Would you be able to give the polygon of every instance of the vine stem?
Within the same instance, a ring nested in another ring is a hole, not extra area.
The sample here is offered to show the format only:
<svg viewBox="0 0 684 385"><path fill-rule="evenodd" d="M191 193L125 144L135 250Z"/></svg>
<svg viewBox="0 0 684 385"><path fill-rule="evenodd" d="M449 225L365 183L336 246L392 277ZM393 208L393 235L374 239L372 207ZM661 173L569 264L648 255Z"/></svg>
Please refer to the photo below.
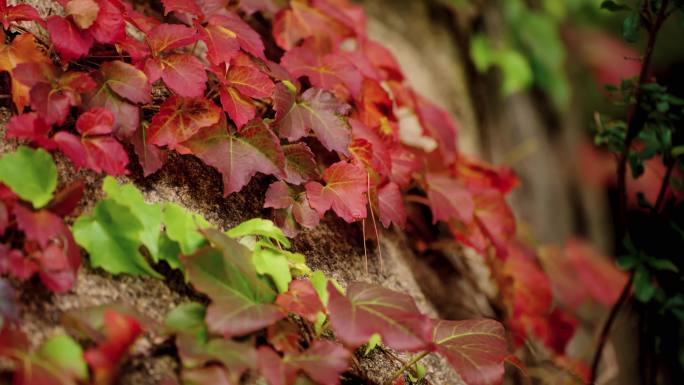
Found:
<svg viewBox="0 0 684 385"><path fill-rule="evenodd" d="M670 0L663 0L653 23L649 26L648 35L648 41L645 49L643 61L635 91L635 103L628 121L628 126L623 149L619 158L618 171L618 184L617 182L620 222L623 227L622 232L629 238L627 214L627 198L626 179L628 156L633 142L643 128L648 117L648 113L643 107L644 93L642 87L647 81L650 71L657 35L668 14L667 10L669 6ZM590 384L594 384L604 348L615 320L621 308L630 297L632 284L634 276L634 271L632 271L627 282L624 287L617 302L613 306L606 321L603 326L592 362L590 377Z"/></svg>
<svg viewBox="0 0 684 385"><path fill-rule="evenodd" d="M670 0L663 0L655 20L648 30L648 40L644 54L644 58L635 92L635 105L629 120L627 132L625 139L623 150L620 155L618 169L618 182L617 186L619 197L619 213L622 225L627 229L627 201L626 180L627 164L629 152L633 142L645 124L649 113L642 107L644 95L642 86L647 82L652 61L652 56L654 49L657 35L667 15L667 10Z"/></svg>
<svg viewBox="0 0 684 385"><path fill-rule="evenodd" d="M662 208L663 203L664 204L666 192L667 192L673 169L675 165L676 161L672 161L668 163L666 173L663 179L653 210L654 214L658 214Z"/></svg>
<svg viewBox="0 0 684 385"><path fill-rule="evenodd" d="M598 368L605 345L607 341L613 324L617 317L621 308L631 296L631 288L634 276L634 272L632 271L617 301L613 306L605 323L604 324L598 341L596 350L592 361L591 372L591 376L589 384L594 384L598 373Z"/></svg>
<svg viewBox="0 0 684 385"><path fill-rule="evenodd" d="M425 357L430 353L426 351L414 357L407 363L393 374L389 381L385 384L389 385L400 376L414 365L424 358Z"/></svg>

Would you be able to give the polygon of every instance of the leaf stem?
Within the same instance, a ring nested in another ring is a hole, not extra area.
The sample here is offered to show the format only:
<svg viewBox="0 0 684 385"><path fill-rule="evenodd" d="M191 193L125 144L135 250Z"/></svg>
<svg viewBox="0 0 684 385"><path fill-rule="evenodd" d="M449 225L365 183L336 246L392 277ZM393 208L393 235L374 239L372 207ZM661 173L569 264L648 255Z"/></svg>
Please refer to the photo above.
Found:
<svg viewBox="0 0 684 385"><path fill-rule="evenodd" d="M604 324L600 334L595 353L592 361L591 372L591 376L589 384L595 384L595 382L603 350L607 341L613 324L617 317L621 308L631 296L631 288L634 276L634 271L632 271L627 282L623 288L619 298L613 306L605 323Z"/></svg>
<svg viewBox="0 0 684 385"><path fill-rule="evenodd" d="M394 373L390 379L386 384L389 385L395 380L417 363L428 355L430 352L426 351L414 357L406 364L401 368Z"/></svg>
<svg viewBox="0 0 684 385"><path fill-rule="evenodd" d="M673 169L677 161L675 160L668 163L666 173L663 178L661 186L658 194L657 199L653 208L653 213L658 214L662 208L663 203L664 204L666 193L668 189Z"/></svg>

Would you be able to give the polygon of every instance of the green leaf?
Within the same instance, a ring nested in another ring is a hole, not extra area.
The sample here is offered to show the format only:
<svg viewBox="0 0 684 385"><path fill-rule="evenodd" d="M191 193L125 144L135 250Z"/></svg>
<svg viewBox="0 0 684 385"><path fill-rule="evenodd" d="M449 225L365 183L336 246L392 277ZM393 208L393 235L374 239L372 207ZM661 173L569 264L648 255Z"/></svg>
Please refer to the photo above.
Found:
<svg viewBox="0 0 684 385"><path fill-rule="evenodd" d="M655 293L657 288L652 284L651 280L651 276L647 269L641 266L636 269L634 277L634 284L635 296L639 301L644 302L649 302Z"/></svg>
<svg viewBox="0 0 684 385"><path fill-rule="evenodd" d="M288 260L285 255L269 248L258 247L254 252L252 261L253 261L257 273L271 277L279 293L284 293L288 291L288 286L291 280L292 282L292 277Z"/></svg>
<svg viewBox="0 0 684 385"><path fill-rule="evenodd" d="M630 254L626 255L624 255L617 258L617 263L620 268L624 270L630 270L634 268L639 262L639 258L636 255Z"/></svg>
<svg viewBox="0 0 684 385"><path fill-rule="evenodd" d="M259 218L255 218L250 220L243 222L237 226L227 231L226 234L232 238L236 238L248 236L260 236L269 238L275 240L285 247L290 248L290 241L284 234L280 228L275 225L272 221Z"/></svg>
<svg viewBox="0 0 684 385"><path fill-rule="evenodd" d="M629 10L632 9L628 6L623 4L616 3L615 1L609 0L604 0L599 8L604 9L609 11L614 12Z"/></svg>
<svg viewBox="0 0 684 385"><path fill-rule="evenodd" d="M534 77L529 61L524 55L517 51L512 49L505 49L497 53L496 58L496 63L500 66L503 76L502 93L506 96L525 89L533 83Z"/></svg>
<svg viewBox="0 0 684 385"><path fill-rule="evenodd" d="M206 306L195 302L190 302L178 306L167 314L164 323L165 328L172 333L179 333L193 335L198 343L206 342L208 334L207 327L204 320L206 315Z"/></svg>
<svg viewBox="0 0 684 385"><path fill-rule="evenodd" d="M634 11L624 20L622 29L622 33L623 39L628 42L635 43L638 39L638 32L640 24L640 17L639 12Z"/></svg>
<svg viewBox="0 0 684 385"><path fill-rule="evenodd" d="M412 383L417 383L425 377L426 373L426 367L420 363L416 363L414 368L411 368L414 370L409 371L408 374L409 378Z"/></svg>
<svg viewBox="0 0 684 385"><path fill-rule="evenodd" d="M153 270L139 250L142 243L141 235L145 232L143 225L131 211L129 207L120 204L111 199L106 199L97 203L91 215L84 215L78 218L72 227L72 231L76 242L90 254L91 264L95 267L100 267L113 274L127 273L137 275L148 275L159 278L163 278L160 274Z"/></svg>
<svg viewBox="0 0 684 385"><path fill-rule="evenodd" d="M163 220L168 238L178 243L183 254L187 255L192 253L206 243L204 236L197 230L213 227L205 218L198 214L190 212L180 205L173 203L166 203L163 207Z"/></svg>
<svg viewBox="0 0 684 385"><path fill-rule="evenodd" d="M364 358L366 356L378 346L381 342L381 336L377 333L376 333L372 335L367 344L363 354Z"/></svg>
<svg viewBox="0 0 684 385"><path fill-rule="evenodd" d="M179 243L170 239L167 233L163 232L159 234L159 247L158 258L154 261L162 260L166 261L172 269L182 269L182 265L180 261L179 257L182 253Z"/></svg>
<svg viewBox="0 0 684 385"><path fill-rule="evenodd" d="M162 220L162 208L160 204L149 204L145 202L142 193L132 184L118 184L115 178L108 175L104 180L103 185L103 189L107 194L108 198L123 206L129 207L130 211L138 220L142 225L143 229L140 233L140 240L147 248L155 262L159 260L159 239Z"/></svg>
<svg viewBox="0 0 684 385"><path fill-rule="evenodd" d="M43 149L34 150L25 146L21 146L14 152L3 155L0 159L0 181L6 185L21 198L31 202L34 208L38 208L42 207L50 201L57 184L57 169L51 155Z"/></svg>
<svg viewBox="0 0 684 385"><path fill-rule="evenodd" d="M494 61L493 53L490 47L486 36L480 34L476 34L471 38L470 47L470 55L474 65L477 70L482 73L487 71Z"/></svg>
<svg viewBox="0 0 684 385"><path fill-rule="evenodd" d="M80 345L68 335L63 334L54 336L43 343L37 353L39 357L48 361L60 369L68 372L76 378L80 380L86 380L88 376L88 368L83 356L83 351Z"/></svg>
<svg viewBox="0 0 684 385"><path fill-rule="evenodd" d="M679 271L676 265L672 261L665 259L660 259L651 257L647 259L647 264L655 270L664 271L666 270L678 273Z"/></svg>

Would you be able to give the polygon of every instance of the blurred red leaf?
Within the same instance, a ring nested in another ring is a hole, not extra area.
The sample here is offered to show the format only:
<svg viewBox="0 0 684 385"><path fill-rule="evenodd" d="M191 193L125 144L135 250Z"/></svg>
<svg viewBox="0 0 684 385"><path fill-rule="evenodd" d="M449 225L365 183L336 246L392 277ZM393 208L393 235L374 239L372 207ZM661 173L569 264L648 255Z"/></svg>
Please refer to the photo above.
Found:
<svg viewBox="0 0 684 385"><path fill-rule="evenodd" d="M440 221L448 221L455 219L465 223L470 223L473 219L475 207L474 198L470 191L465 188L461 182L445 174L427 174L425 179L428 187L427 194L433 216L433 223Z"/></svg>
<svg viewBox="0 0 684 385"><path fill-rule="evenodd" d="M504 359L509 355L503 325L494 320L483 319L479 320L452 321L438 320L434 322L433 338L437 347L437 351L445 356L450 364L464 381L467 385L485 385L501 383L504 372Z"/></svg>
<svg viewBox="0 0 684 385"><path fill-rule="evenodd" d="M34 7L28 4L7 5L7 0L2 0L0 3L0 14L2 18L2 24L5 30L8 30L12 22L41 20L42 19Z"/></svg>
<svg viewBox="0 0 684 385"><path fill-rule="evenodd" d="M133 343L142 332L142 328L136 318L113 310L105 310L104 317L104 328L106 339L98 343L97 347L91 348L84 353L85 360L89 364L93 374L93 383L96 385L103 385L112 384L115 379L119 365Z"/></svg>
<svg viewBox="0 0 684 385"><path fill-rule="evenodd" d="M388 228L391 223L393 223L402 229L406 223L406 210L405 208L402 194L397 184L393 182L389 182L378 189L378 196L377 196L380 220L385 228Z"/></svg>

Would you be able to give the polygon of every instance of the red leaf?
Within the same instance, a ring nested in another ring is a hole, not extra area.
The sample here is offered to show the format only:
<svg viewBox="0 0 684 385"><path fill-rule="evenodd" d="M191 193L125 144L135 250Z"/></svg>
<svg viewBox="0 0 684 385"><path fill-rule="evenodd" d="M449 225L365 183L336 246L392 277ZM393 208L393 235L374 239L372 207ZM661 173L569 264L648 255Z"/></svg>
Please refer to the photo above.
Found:
<svg viewBox="0 0 684 385"><path fill-rule="evenodd" d="M152 29L147 35L147 42L154 56L157 56L164 51L182 47L195 43L198 38L196 29L179 24L159 24Z"/></svg>
<svg viewBox="0 0 684 385"><path fill-rule="evenodd" d="M294 204L294 199L290 194L290 190L285 182L281 181L276 181L271 184L268 189L265 195L265 199L264 208L271 208L282 209L287 208L293 204Z"/></svg>
<svg viewBox="0 0 684 385"><path fill-rule="evenodd" d="M602 255L588 243L575 238L567 241L565 247L565 251L566 257L569 263L574 269L579 280L588 291L592 298L607 307L612 306L617 300L628 279L627 275L623 272L619 270L615 264L609 261L608 257Z"/></svg>
<svg viewBox="0 0 684 385"><path fill-rule="evenodd" d="M305 135L311 130L315 132L318 139L329 151L338 151L344 154L349 154L348 147L351 139L350 130L343 116L349 112L349 105L341 102L331 93L313 87L303 93L301 102L296 101L292 92L281 83L276 88L274 107L276 111L276 119L279 123L280 135L291 141L295 141Z"/></svg>
<svg viewBox="0 0 684 385"><path fill-rule="evenodd" d="M116 43L125 38L125 23L123 15L124 8L118 0L98 0L99 10L97 17L93 25L89 29L95 40L103 44L111 44Z"/></svg>
<svg viewBox="0 0 684 385"><path fill-rule="evenodd" d="M300 334L299 327L286 319L278 322L268 327L267 332L267 338L269 343L274 346L274 348L283 353L298 353L300 350L299 344Z"/></svg>
<svg viewBox="0 0 684 385"><path fill-rule="evenodd" d="M462 154L458 154L458 158L452 169L454 173L471 191L476 192L489 189L495 189L505 195L521 183L513 170L507 167L496 167L486 162Z"/></svg>
<svg viewBox="0 0 684 385"><path fill-rule="evenodd" d="M174 54L161 59L161 65L162 69L161 76L167 86L178 95L186 97L199 97L203 95L206 87L207 76L203 65L196 57L186 54Z"/></svg>
<svg viewBox="0 0 684 385"><path fill-rule="evenodd" d="M254 67L242 66L230 66L226 79L227 83L239 90L243 94L246 96L257 99L264 99L272 96L275 89L275 86L268 76Z"/></svg>
<svg viewBox="0 0 684 385"><path fill-rule="evenodd" d="M382 87L378 81L374 81L370 79L364 79L357 105L357 109L358 119L366 125L373 128L380 126L385 119L396 120L393 111L393 103L388 94Z"/></svg>
<svg viewBox="0 0 684 385"><path fill-rule="evenodd" d="M501 383L504 372L504 359L509 355L503 327L498 321L483 319L481 320L449 321L437 320L434 324L433 338L439 352L445 356L450 364L464 381L467 385L488 385Z"/></svg>
<svg viewBox="0 0 684 385"><path fill-rule="evenodd" d="M416 351L426 349L430 346L432 325L428 317L420 313L412 297L408 295L393 291L374 284L356 282L348 285L346 297L342 295L332 283L328 283L329 300L328 310L331 323L337 337L350 347L355 348L365 344L373 334L377 333L381 335L383 344L395 349L403 351Z"/></svg>
<svg viewBox="0 0 684 385"><path fill-rule="evenodd" d="M211 332L220 334L227 338L247 334L266 327L283 318L284 315L279 308L272 304L275 294L265 281L258 277L251 259L251 251L218 230L203 230L204 235L214 247L200 249L194 255L186 257L183 261L189 278L195 288L210 297L213 302L207 309L206 322Z"/></svg>
<svg viewBox="0 0 684 385"><path fill-rule="evenodd" d="M3 0L2 5L0 5L0 10L2 18L2 24L5 30L8 30L11 22L28 21L41 20L41 18L37 11L31 5L27 4L21 4L6 6L6 0Z"/></svg>
<svg viewBox="0 0 684 385"><path fill-rule="evenodd" d="M28 140L35 143L39 146L49 150L53 149L57 146L48 136L48 135L52 127L46 123L44 119L33 112L14 116L10 119L7 125L7 138L16 138Z"/></svg>
<svg viewBox="0 0 684 385"><path fill-rule="evenodd" d="M79 29L74 23L67 19L57 16L50 16L47 20L47 29L50 35L51 40L64 63L72 60L77 59L87 54L93 44L93 38L91 34L84 30Z"/></svg>
<svg viewBox="0 0 684 385"><path fill-rule="evenodd" d="M475 205L475 216L479 226L489 239L495 248L500 258L506 258L506 244L511 237L516 233L516 222L512 211L502 194L495 190L486 190L478 193L473 196L473 200Z"/></svg>
<svg viewBox="0 0 684 385"><path fill-rule="evenodd" d="M309 182L305 185L310 204L322 217L328 209L332 208L335 213L349 223L366 217L366 207L367 175L365 171L357 166L343 161L334 164L324 171L323 176L326 185L324 186L317 182Z"/></svg>
<svg viewBox="0 0 684 385"><path fill-rule="evenodd" d="M306 181L320 177L314 155L308 146L304 143L295 143L282 146L285 157L285 168L286 176L285 180L289 183L294 184L300 184Z"/></svg>
<svg viewBox="0 0 684 385"><path fill-rule="evenodd" d="M126 151L122 145L110 135L114 122L114 117L107 109L99 108L93 108L80 116L76 123L77 130L83 135L80 139L67 132L60 132L53 137L61 150L79 167L85 166L97 172L105 172L111 175L123 175L127 173L128 156Z"/></svg>
<svg viewBox="0 0 684 385"><path fill-rule="evenodd" d="M406 221L406 212L401 192L397 184L393 182L389 182L379 188L377 197L378 203L380 220L385 228L388 228L392 222L393 223L401 228L405 227Z"/></svg>
<svg viewBox="0 0 684 385"><path fill-rule="evenodd" d="M142 329L138 321L134 317L108 309L104 314L104 325L106 340L99 343L97 347L91 348L84 353L84 357L93 372L93 382L97 385L102 385L111 384L115 378L116 372L121 361L133 343L142 332Z"/></svg>
<svg viewBox="0 0 684 385"><path fill-rule="evenodd" d="M11 75L11 89L12 99L19 112L23 112L25 107L30 104L29 95L30 88L17 79L13 71L18 64L23 63L47 64L52 62L37 45L35 37L29 33L25 33L16 36L10 44L0 45L0 71L8 71Z"/></svg>
<svg viewBox="0 0 684 385"><path fill-rule="evenodd" d="M287 360L287 364L295 367L303 371L313 380L317 383L323 385L335 385L339 384L341 374L347 370L351 356L350 352L340 345L331 341L315 340L309 349L297 355L286 355Z"/></svg>
<svg viewBox="0 0 684 385"><path fill-rule="evenodd" d="M433 217L433 223L440 221L449 221L453 218L469 224L472 220L475 207L472 194L458 181L446 175L440 174L426 174L426 181L428 188L428 197Z"/></svg>
<svg viewBox="0 0 684 385"><path fill-rule="evenodd" d="M237 128L240 129L248 122L254 118L256 114L256 109L250 98L243 96L236 88L223 86L219 90L220 99L224 111L226 111Z"/></svg>
<svg viewBox="0 0 684 385"><path fill-rule="evenodd" d="M385 80L394 80L401 81L404 77L400 67L394 55L386 48L380 44L370 39L360 39L360 49L375 67L383 71Z"/></svg>
<svg viewBox="0 0 684 385"><path fill-rule="evenodd" d="M356 164L363 167L369 171L373 169L372 166L372 158L373 148L370 142L364 139L360 138L353 138L348 148Z"/></svg>
<svg viewBox="0 0 684 385"><path fill-rule="evenodd" d="M152 101L151 92L151 87L144 72L129 64L119 60L103 63L100 67L100 71L102 75L102 86L107 86L120 97L124 98L133 103L149 103Z"/></svg>
<svg viewBox="0 0 684 385"><path fill-rule="evenodd" d="M216 124L219 120L221 116L220 109L209 100L201 98L187 98L171 96L161 105L158 113L153 117L148 129L147 143L162 146L166 145L172 148L196 134L203 128Z"/></svg>
<svg viewBox="0 0 684 385"><path fill-rule="evenodd" d="M294 48L286 53L282 58L280 64L284 67L296 78L303 76L307 77L313 86L332 92L342 100L347 100L350 94L356 96L360 94L362 81L362 76L347 58L336 53L324 55L317 54L305 44L304 46Z"/></svg>
<svg viewBox="0 0 684 385"><path fill-rule="evenodd" d="M337 385L340 381L340 376L347 368L351 354L341 346L333 342L328 341L316 340L308 350L298 354L288 354L283 358L270 348L265 346L260 347L258 351L258 364L260 372L267 380L270 385L292 385L295 381L298 370L304 371L311 379L322 385Z"/></svg>
<svg viewBox="0 0 684 385"><path fill-rule="evenodd" d="M160 169L163 165L166 159L166 153L156 146L152 145L146 143L146 134L147 128L143 127L140 127L133 136L130 141L134 148L134 150L143 169L144 176L148 176Z"/></svg>
<svg viewBox="0 0 684 385"><path fill-rule="evenodd" d="M309 280L292 280L289 285L288 292L278 295L276 300L276 304L289 312L294 313L314 323L318 313L324 310L322 302L321 302L315 289Z"/></svg>
<svg viewBox="0 0 684 385"><path fill-rule="evenodd" d="M290 190L285 182L278 181L271 184L266 193L266 197L264 207L269 207L277 209L281 209L282 212L276 212L276 221L281 228L292 233L296 233L296 229L292 220L294 220L301 225L308 228L313 228L317 226L320 220L319 214L314 210L311 207L305 193L295 194ZM286 221L290 221L291 226L288 227Z"/></svg>
<svg viewBox="0 0 684 385"><path fill-rule="evenodd" d="M250 178L258 172L275 175L281 178L284 174L285 159L279 140L267 126L260 120L256 120L244 127L240 134L233 134L229 133L224 120L210 129L204 130L183 145L207 164L217 169L222 173L224 185L224 196L239 191L249 182Z"/></svg>
<svg viewBox="0 0 684 385"><path fill-rule="evenodd" d="M111 134L114 122L114 118L111 112L102 108L94 108L80 115L76 122L76 128L80 134L86 136Z"/></svg>
<svg viewBox="0 0 684 385"><path fill-rule="evenodd" d="M59 217L47 210L33 211L18 204L12 208L17 221L17 225L25 234L28 241L37 242L38 250L29 250L31 255L39 264L39 272L41 279L50 290L57 292L64 292L70 290L75 280L77 271L80 265L80 250L74 240L70 230Z"/></svg>
<svg viewBox="0 0 684 385"><path fill-rule="evenodd" d="M232 13L225 13L223 14L211 16L208 20L209 24L226 29L233 33L237 39L239 44L242 49L258 58L265 60L264 51L264 45L259 34L240 18L236 15Z"/></svg>
<svg viewBox="0 0 684 385"><path fill-rule="evenodd" d="M414 97L416 105L416 112L426 134L437 140L439 144L438 148L441 152L446 164L452 163L455 159L457 152L457 125L447 111L429 101L423 97L414 93Z"/></svg>
<svg viewBox="0 0 684 385"><path fill-rule="evenodd" d="M211 24L207 26L199 28L200 37L205 43L207 47L207 58L210 63L214 65L219 65L223 63L227 63L238 54L240 47L236 35L230 30L220 26Z"/></svg>
<svg viewBox="0 0 684 385"><path fill-rule="evenodd" d="M390 160L391 164L391 171L390 180L394 182L401 187L407 187L411 183L413 176L412 174L421 168L421 164L413 153L398 144L389 149Z"/></svg>
<svg viewBox="0 0 684 385"><path fill-rule="evenodd" d="M318 9L301 2L290 2L291 9L282 10L275 16L273 28L273 34L278 45L287 51L297 45L299 41L306 38L313 37L319 40L328 39L335 43L342 41L344 38L352 35L352 31L346 26L334 19L323 13Z"/></svg>
<svg viewBox="0 0 684 385"><path fill-rule="evenodd" d="M348 119L352 129L352 134L354 138L360 138L366 140L372 145L371 164L372 168L381 175L386 176L390 176L392 167L390 153L386 144L377 133L356 119Z"/></svg>
<svg viewBox="0 0 684 385"><path fill-rule="evenodd" d="M164 7L164 14L165 16L172 12L188 13L194 16L199 17L204 17L202 10L194 0L161 0Z"/></svg>
<svg viewBox="0 0 684 385"><path fill-rule="evenodd" d="M257 353L257 360L259 371L267 381L269 385L292 385L296 377L296 369L289 365L286 365L278 354L274 350L267 346L259 346Z"/></svg>

